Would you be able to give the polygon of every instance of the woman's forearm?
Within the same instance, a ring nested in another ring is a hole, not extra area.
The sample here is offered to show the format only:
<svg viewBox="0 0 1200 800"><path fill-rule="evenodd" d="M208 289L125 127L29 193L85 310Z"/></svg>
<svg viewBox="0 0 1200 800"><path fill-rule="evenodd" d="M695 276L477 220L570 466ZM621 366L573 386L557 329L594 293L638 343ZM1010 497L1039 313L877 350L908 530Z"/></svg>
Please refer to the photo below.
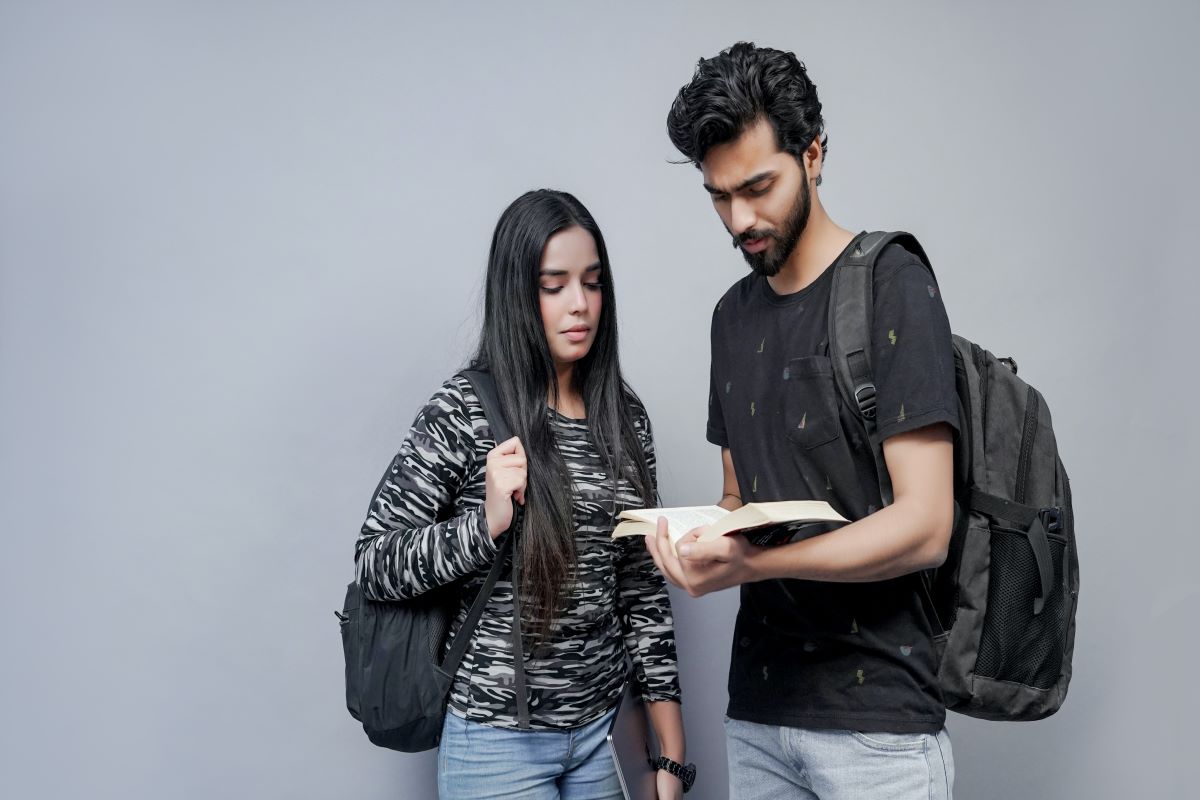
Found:
<svg viewBox="0 0 1200 800"><path fill-rule="evenodd" d="M660 754L681 764L685 762L686 751L681 707L678 701L651 701L646 703L651 723L660 747Z"/></svg>

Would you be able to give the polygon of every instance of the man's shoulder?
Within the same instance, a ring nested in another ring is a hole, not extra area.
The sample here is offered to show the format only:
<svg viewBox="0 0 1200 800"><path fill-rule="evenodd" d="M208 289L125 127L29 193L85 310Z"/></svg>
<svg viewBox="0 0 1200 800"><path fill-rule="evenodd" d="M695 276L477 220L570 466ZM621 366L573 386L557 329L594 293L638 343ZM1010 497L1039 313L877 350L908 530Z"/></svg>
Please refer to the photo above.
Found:
<svg viewBox="0 0 1200 800"><path fill-rule="evenodd" d="M875 263L874 282L877 287L890 281L904 271L915 268L926 273L930 272L929 268L919 256L906 248L899 242L891 242L880 253Z"/></svg>
<svg viewBox="0 0 1200 800"><path fill-rule="evenodd" d="M764 280L754 272L750 272L730 286L714 306L714 318L728 308L736 309L749 303L758 293L758 282Z"/></svg>

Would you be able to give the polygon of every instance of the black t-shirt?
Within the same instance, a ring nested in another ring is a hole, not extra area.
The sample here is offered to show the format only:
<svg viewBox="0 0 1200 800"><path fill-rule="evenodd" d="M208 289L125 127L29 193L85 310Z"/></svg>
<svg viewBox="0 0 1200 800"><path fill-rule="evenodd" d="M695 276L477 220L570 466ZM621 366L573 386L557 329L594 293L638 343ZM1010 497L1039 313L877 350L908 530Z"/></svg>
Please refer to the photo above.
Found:
<svg viewBox="0 0 1200 800"><path fill-rule="evenodd" d="M936 675L930 628L922 606L917 575L859 584L776 579L743 585L734 636L729 683L729 717L766 724L902 733L939 731L946 714ZM793 295L776 295L765 279L752 273L732 287L715 307L712 324L712 367L707 438L714 444L730 448L743 502L824 499L851 521L870 514L881 505L872 456L855 412L839 399L828 350L828 311L833 269L829 267L816 281ZM899 245L891 245L881 253L876 266L871 350L880 434L885 438L943 421L957 428L957 406L949 325L939 292L926 266ZM830 528L807 526L795 534L812 535Z"/></svg>

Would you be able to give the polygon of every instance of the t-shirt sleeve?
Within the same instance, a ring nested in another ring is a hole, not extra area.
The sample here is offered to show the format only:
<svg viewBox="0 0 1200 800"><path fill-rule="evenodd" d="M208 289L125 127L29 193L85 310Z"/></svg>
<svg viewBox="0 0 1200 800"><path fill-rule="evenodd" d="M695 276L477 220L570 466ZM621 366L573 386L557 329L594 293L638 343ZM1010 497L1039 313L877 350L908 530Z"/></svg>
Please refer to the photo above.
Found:
<svg viewBox="0 0 1200 800"><path fill-rule="evenodd" d="M872 337L872 361L877 393L877 418L881 440L943 421L958 429L958 407L955 386L953 354L950 327L940 292L928 268L915 257L897 247L895 253L884 253L894 259L898 252L903 260L892 269L877 269Z"/></svg>
<svg viewBox="0 0 1200 800"><path fill-rule="evenodd" d="M710 385L708 399L708 417L706 437L709 442L724 448L729 446L721 400L723 395L723 387L719 385L720 381L717 372L718 357L717 344L717 310L714 310L712 325L710 335Z"/></svg>

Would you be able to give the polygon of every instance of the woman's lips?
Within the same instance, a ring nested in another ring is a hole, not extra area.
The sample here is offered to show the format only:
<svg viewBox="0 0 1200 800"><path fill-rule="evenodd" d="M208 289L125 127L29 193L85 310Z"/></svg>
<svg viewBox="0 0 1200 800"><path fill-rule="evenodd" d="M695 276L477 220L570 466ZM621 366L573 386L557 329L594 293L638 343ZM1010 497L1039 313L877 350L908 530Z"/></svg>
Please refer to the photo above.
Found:
<svg viewBox="0 0 1200 800"><path fill-rule="evenodd" d="M564 335L573 343L580 343L586 339L590 331L590 329L584 326L577 326L564 331Z"/></svg>

